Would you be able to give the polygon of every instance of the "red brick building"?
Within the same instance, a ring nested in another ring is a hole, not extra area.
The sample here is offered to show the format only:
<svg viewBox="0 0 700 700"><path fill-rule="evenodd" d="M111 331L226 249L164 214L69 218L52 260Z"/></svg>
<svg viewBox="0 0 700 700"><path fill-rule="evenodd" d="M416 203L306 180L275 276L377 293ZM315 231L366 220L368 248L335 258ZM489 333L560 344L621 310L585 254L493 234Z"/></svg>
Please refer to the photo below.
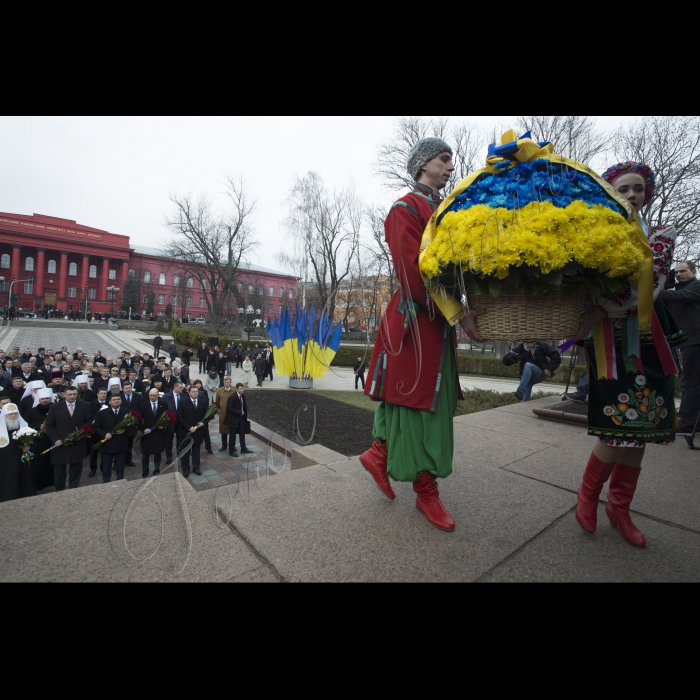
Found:
<svg viewBox="0 0 700 700"><path fill-rule="evenodd" d="M106 313L120 305L125 284L129 276L139 276L142 286L155 294L155 314L163 314L168 304L172 305L176 316L208 319L206 292L194 279L184 279L177 261L166 257L157 249L131 246L129 237L80 225L74 221L41 215L25 216L0 212L0 278L0 306L8 305L10 284L16 280L12 292L14 305L19 308L43 309L48 305L67 311L87 308L94 313ZM265 317L277 317L282 307L295 302L298 291L298 279L285 273L252 265L240 271L239 289L247 303L261 310ZM143 313L145 304L141 309L133 309L133 313ZM119 288L120 292L109 292L109 288ZM233 301L232 315L238 315Z"/></svg>

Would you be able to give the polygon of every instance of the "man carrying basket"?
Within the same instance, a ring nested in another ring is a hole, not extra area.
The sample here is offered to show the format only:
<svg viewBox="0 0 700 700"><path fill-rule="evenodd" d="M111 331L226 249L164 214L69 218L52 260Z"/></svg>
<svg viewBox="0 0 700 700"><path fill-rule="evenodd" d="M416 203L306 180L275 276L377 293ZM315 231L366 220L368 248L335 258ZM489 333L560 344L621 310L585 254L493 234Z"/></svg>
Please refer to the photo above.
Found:
<svg viewBox="0 0 700 700"><path fill-rule="evenodd" d="M365 393L379 403L375 416L373 447L360 458L362 463L385 495L392 500L396 498L389 478L399 482L412 482L417 496L417 507L434 527L453 532L456 524L441 502L437 481L451 476L454 447L453 421L458 399L462 398L457 364L456 337L451 327L459 323L473 340L482 341L475 327L475 317L483 313L476 311L468 313L459 303L453 317L446 318L429 295L418 265L422 239L427 225L442 200L439 193L447 185L454 170L451 147L440 138L429 138L418 141L408 156L408 172L416 181L412 192L395 203L385 223L386 240L390 248L400 288L391 301L382 320L370 367Z"/></svg>

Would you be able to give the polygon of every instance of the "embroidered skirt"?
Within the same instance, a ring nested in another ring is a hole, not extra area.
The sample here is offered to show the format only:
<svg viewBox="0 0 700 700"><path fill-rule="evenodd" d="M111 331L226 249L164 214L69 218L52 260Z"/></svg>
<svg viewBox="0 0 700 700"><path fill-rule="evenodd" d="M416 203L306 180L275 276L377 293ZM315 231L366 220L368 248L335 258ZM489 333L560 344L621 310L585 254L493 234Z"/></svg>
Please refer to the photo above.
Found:
<svg viewBox="0 0 700 700"><path fill-rule="evenodd" d="M666 375L651 335L640 337L640 346L643 371L628 372L623 352L623 334L621 328L616 328L615 335L617 379L599 379L600 373L594 345L590 340L586 344L586 348L591 391L589 401L589 433L612 447L642 447L647 443L666 444L674 443L678 422L675 404L676 384L676 374ZM655 309L670 346L676 346L685 342L685 337L664 305L657 303Z"/></svg>

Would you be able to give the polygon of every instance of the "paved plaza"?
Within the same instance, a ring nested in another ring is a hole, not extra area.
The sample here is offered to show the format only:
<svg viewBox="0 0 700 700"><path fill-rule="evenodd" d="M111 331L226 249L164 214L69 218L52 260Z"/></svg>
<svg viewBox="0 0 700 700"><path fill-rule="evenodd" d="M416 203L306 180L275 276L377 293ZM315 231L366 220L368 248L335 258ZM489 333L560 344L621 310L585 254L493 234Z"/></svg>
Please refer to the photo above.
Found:
<svg viewBox="0 0 700 700"><path fill-rule="evenodd" d="M309 460L310 466L273 476L215 486L225 480L209 475L204 491L172 474L146 481L136 479L0 505L0 581L13 581L402 582L696 582L700 580L700 457L680 443L668 448L651 445L632 514L650 544L646 550L632 548L606 521L601 503L598 532L592 536L583 532L575 521L576 492L592 443L584 428L538 420L531 409L551 404L551 398L527 405L517 405L455 419L455 474L440 485L444 503L457 522L457 531L449 535L432 528L416 509L411 484L396 485L397 501L389 502L357 461L326 451L323 462Z"/></svg>

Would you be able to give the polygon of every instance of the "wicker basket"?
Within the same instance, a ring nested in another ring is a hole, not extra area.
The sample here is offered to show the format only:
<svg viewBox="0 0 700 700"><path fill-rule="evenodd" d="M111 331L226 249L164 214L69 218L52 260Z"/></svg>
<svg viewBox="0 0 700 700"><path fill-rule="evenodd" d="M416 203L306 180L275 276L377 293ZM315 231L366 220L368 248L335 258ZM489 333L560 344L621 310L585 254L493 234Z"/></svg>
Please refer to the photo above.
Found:
<svg viewBox="0 0 700 700"><path fill-rule="evenodd" d="M587 291L580 291L566 299L558 288L550 295L537 299L529 292L524 291L514 294L503 294L498 297L468 295L470 309L486 309L487 315L478 318L476 322L477 328L485 341L523 342L568 340L574 338L581 324L581 315L590 299Z"/></svg>

